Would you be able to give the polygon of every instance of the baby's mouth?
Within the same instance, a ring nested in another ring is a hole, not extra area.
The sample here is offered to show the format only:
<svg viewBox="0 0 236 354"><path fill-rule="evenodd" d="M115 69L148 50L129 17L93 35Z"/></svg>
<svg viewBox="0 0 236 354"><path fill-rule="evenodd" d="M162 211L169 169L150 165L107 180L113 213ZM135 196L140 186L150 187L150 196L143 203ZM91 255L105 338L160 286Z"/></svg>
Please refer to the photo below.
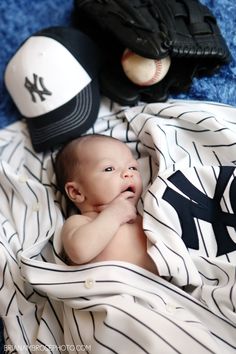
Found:
<svg viewBox="0 0 236 354"><path fill-rule="evenodd" d="M135 193L135 186L131 185L127 187L123 192L128 192L126 191L130 192Z"/></svg>

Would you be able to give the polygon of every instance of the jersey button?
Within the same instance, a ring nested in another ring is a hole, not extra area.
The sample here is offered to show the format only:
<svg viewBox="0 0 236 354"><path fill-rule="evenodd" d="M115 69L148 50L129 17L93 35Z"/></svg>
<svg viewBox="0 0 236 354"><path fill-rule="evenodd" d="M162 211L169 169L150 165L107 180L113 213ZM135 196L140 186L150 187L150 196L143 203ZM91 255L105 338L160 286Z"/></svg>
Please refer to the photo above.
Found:
<svg viewBox="0 0 236 354"><path fill-rule="evenodd" d="M28 179L26 175L19 175L18 178L19 182L22 183L26 183Z"/></svg>
<svg viewBox="0 0 236 354"><path fill-rule="evenodd" d="M175 305L171 303L167 303L166 306L166 311L170 313L174 313L176 309L176 306Z"/></svg>
<svg viewBox="0 0 236 354"><path fill-rule="evenodd" d="M95 282L93 279L89 278L85 280L84 287L88 289L90 289L94 286Z"/></svg>

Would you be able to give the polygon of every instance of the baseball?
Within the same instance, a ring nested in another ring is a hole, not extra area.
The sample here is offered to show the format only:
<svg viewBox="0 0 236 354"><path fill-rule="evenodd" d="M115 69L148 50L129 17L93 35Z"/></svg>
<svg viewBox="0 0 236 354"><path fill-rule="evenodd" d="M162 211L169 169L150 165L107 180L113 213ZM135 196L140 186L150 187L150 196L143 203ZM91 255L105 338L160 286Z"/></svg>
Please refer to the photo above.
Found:
<svg viewBox="0 0 236 354"><path fill-rule="evenodd" d="M149 86L154 84L162 80L167 73L169 69L171 62L170 57L168 56L164 58L160 59L151 59L143 57L133 52L127 48L122 55L121 62L124 72L129 79L129 80L138 85L143 86Z"/></svg>

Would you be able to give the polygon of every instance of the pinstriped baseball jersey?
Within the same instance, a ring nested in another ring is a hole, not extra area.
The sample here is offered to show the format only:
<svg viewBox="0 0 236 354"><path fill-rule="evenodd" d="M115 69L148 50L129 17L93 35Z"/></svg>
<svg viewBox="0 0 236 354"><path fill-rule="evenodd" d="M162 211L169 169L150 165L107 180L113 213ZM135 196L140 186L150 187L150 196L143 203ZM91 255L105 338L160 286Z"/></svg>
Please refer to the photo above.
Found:
<svg viewBox="0 0 236 354"><path fill-rule="evenodd" d="M147 238L147 251L156 263L161 277L126 262L105 262L77 267L70 267L64 264L61 258L60 230L66 217L75 211L69 207L57 188L53 169L54 153L36 154L32 149L25 124L21 121L1 131L0 150L0 224L0 264L2 276L0 286L0 309L5 325L6 351L24 353L35 352L62 353L66 351L74 353L161 353L234 353L236 348L235 287L235 169L236 143L235 108L223 105L185 101L170 101L165 103L143 105L124 110L117 106L112 112L107 105L102 105L100 116L90 132L112 135L128 144L139 161L144 183L144 192L139 204L139 211L143 217L143 225Z"/></svg>

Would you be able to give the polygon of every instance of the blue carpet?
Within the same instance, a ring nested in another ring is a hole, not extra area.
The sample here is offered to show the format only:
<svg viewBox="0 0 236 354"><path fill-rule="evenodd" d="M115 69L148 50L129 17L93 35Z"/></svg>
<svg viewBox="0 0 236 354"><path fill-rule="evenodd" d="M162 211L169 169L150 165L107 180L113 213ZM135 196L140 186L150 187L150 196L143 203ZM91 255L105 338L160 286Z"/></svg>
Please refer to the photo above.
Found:
<svg viewBox="0 0 236 354"><path fill-rule="evenodd" d="M12 102L5 88L3 78L5 68L7 63L22 42L30 35L40 29L50 26L64 25L68 26L72 25L72 20L73 0L39 0L35 1L23 0L0 0L0 12L1 16L0 25L0 41L1 45L0 64L0 129L20 119L19 113ZM236 87L235 83L236 71L236 64L235 60L236 54L236 34L235 30L236 16L236 4L235 0L202 0L202 3L206 5L211 9L217 20L219 26L232 54L232 60L229 65L223 67L214 75L210 77L199 79L194 79L188 94L179 94L176 98L188 99L207 100L229 104L236 106ZM0 352L4 352L1 347Z"/></svg>

